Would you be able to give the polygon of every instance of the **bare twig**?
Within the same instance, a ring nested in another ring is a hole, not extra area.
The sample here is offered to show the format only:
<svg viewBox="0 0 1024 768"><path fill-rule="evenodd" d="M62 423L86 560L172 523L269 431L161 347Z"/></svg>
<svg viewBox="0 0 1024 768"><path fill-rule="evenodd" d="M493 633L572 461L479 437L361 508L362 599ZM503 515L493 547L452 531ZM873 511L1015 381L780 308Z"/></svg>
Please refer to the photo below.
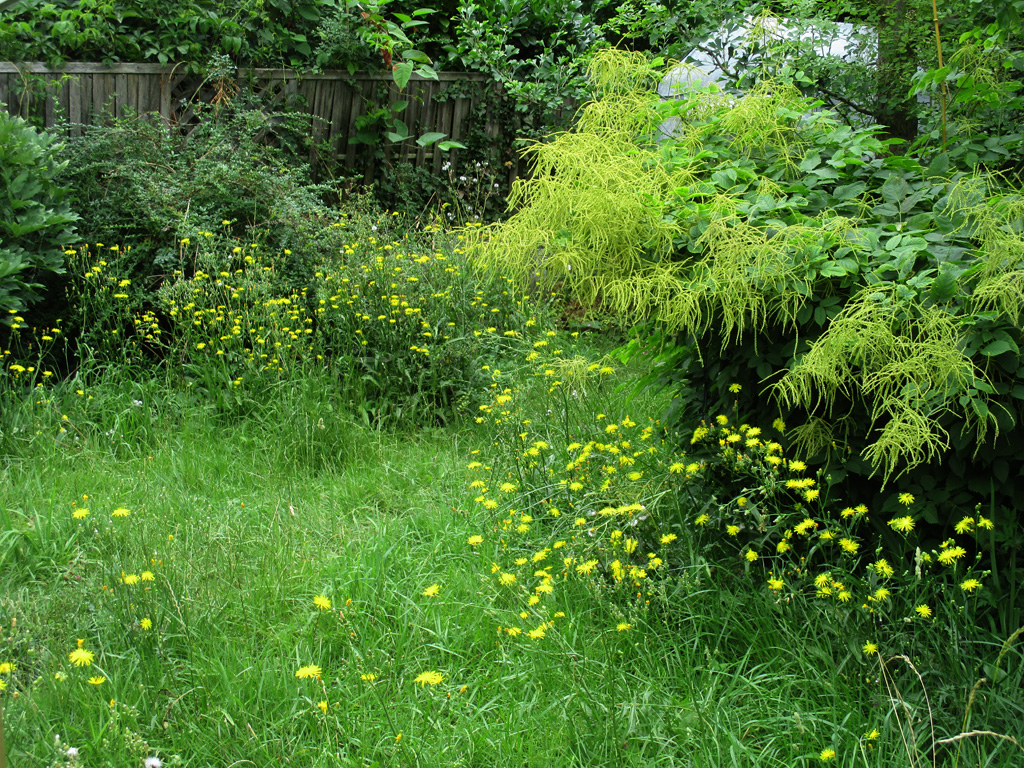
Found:
<svg viewBox="0 0 1024 768"><path fill-rule="evenodd" d="M936 744L951 744L969 738L980 736L988 736L1011 742L1024 752L1024 747L1013 737L991 731L973 730L975 731L966 732L935 741Z"/></svg>

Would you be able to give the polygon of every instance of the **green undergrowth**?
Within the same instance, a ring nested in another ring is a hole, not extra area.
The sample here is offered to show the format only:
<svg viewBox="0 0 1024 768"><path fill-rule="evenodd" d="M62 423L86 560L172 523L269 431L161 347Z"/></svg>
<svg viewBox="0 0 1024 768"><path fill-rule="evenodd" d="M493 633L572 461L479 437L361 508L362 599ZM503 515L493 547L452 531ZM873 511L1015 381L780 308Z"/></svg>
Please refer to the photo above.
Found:
<svg viewBox="0 0 1024 768"><path fill-rule="evenodd" d="M0 497L0 664L7 747L13 765L136 766L153 755L168 765L296 764L332 766L612 765L891 766L930 762L933 719L944 737L972 697L964 729L989 725L993 708L1007 705L994 686L943 688L944 670L921 666L923 688L901 660L852 651L825 632L827 612L808 622L734 563L702 557L684 532L658 516L671 508L666 490L689 483L687 468L665 460L674 450L652 418L664 403L625 399L621 389L637 372L619 369L588 340L531 326L534 341L486 372L494 402L443 429L390 433L371 429L346 412L323 378L296 376L273 403L234 420L209 418L202 393L111 369L84 382L58 384L28 400L5 399ZM546 457L592 435L603 444L658 446L601 487L609 474L596 468L577 498L552 511L561 464ZM1013 765L1012 744L970 739L958 760L951 745L937 747L942 765ZM997 681L1020 671L1016 647L977 644L964 664L988 661ZM616 580L608 561L646 560L646 574ZM613 537L624 521L633 498L651 517ZM501 413L502 378L516 378L515 412ZM502 503L485 505L474 483L483 476ZM617 489L619 511L604 516L595 503ZM549 536L567 543L533 562ZM513 501L532 487L534 509Z"/></svg>

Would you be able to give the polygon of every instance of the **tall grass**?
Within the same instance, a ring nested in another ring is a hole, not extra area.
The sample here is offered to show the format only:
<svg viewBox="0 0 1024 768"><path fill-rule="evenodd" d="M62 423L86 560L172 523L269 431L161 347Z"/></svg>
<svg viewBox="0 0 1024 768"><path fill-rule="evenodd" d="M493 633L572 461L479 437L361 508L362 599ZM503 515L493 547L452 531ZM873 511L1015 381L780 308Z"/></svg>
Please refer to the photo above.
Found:
<svg viewBox="0 0 1024 768"><path fill-rule="evenodd" d="M730 482L760 502L766 474L729 474L728 429L699 451L657 423L668 404L651 393L627 397L639 370L624 369L605 354L611 343L556 329L507 283L480 283L454 247L362 229L301 288L278 278L275 256L211 240L194 251L194 270L171 274L156 293L122 282L115 255L79 250L71 284L98 321L66 372L51 361L62 340L61 326L16 329L0 379L0 699L12 765L138 766L149 756L169 765L458 766L875 766L1019 764L1021 645L961 622L906 626L913 643L890 648L840 605L765 586L767 553L750 559L752 536L782 532L771 527L733 537L727 526L747 515ZM717 539L694 521L703 509L724 529Z"/></svg>

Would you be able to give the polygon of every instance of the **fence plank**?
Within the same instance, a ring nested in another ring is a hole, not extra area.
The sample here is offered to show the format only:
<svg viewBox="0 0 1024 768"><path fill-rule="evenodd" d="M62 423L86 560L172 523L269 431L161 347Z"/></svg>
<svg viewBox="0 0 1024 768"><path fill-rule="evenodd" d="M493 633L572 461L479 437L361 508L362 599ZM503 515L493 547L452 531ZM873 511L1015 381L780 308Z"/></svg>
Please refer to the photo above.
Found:
<svg viewBox="0 0 1024 768"><path fill-rule="evenodd" d="M237 82L249 84L266 111L301 110L310 116L309 132L315 147L328 142L334 158L349 169L359 171L367 184L375 178L378 162L372 147L355 143L357 119L380 107L405 99L410 105L399 116L408 127L413 138L398 145L384 141L386 162L406 162L441 173L442 162L458 160L458 150L442 153L435 145L420 148L413 139L427 132L440 132L451 141L482 133L495 142L505 133L490 109L478 110L478 104L490 104L495 84L486 74L440 72L436 81L413 74L404 90L395 87L391 72L326 71L308 75L281 68L239 68ZM82 136L83 126L106 123L111 117L123 117L127 108L141 115L158 113L167 127L184 135L194 128L197 114L210 102L214 90L182 65L118 64L111 66L88 62L70 62L57 69L38 62L16 63L0 62L0 102L6 102L11 112L42 117L45 127L53 127L62 116L69 122L67 136ZM31 89L22 88L27 73L54 79L69 75L54 98L35 98ZM311 153L314 166L326 159Z"/></svg>

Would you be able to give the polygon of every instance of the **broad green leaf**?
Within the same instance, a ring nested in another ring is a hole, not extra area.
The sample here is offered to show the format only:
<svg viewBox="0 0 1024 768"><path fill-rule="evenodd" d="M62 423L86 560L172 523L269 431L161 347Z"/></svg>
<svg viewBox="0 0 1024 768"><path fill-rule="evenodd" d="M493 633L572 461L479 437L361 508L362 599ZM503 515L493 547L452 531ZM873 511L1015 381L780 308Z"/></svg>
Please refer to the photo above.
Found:
<svg viewBox="0 0 1024 768"><path fill-rule="evenodd" d="M854 199L861 195L866 189L866 185L862 182L856 182L851 184L838 186L833 190L833 195L837 200L844 201Z"/></svg>
<svg viewBox="0 0 1024 768"><path fill-rule="evenodd" d="M414 68L414 64L410 61L406 61L395 66L393 73L394 82L400 89L404 89L408 83Z"/></svg>
<svg viewBox="0 0 1024 768"><path fill-rule="evenodd" d="M960 271L947 263L940 264L938 273L932 281L928 294L930 299L937 303L943 303L947 302L955 296L957 292L957 276Z"/></svg>
<svg viewBox="0 0 1024 768"><path fill-rule="evenodd" d="M423 64L415 70L417 74L424 78L437 81L439 79L437 74L433 67Z"/></svg>
<svg viewBox="0 0 1024 768"><path fill-rule="evenodd" d="M427 132L416 139L416 143L420 146L425 147L437 142L445 137L447 134L439 132Z"/></svg>
<svg viewBox="0 0 1024 768"><path fill-rule="evenodd" d="M430 58L424 53L415 49L409 49L402 52L402 58L408 61L412 61L423 64L430 64L431 62Z"/></svg>
<svg viewBox="0 0 1024 768"><path fill-rule="evenodd" d="M818 167L821 163L821 156L816 152L810 152L799 165L799 169L805 172L809 172Z"/></svg>
<svg viewBox="0 0 1024 768"><path fill-rule="evenodd" d="M884 201L892 205L896 205L906 197L909 192L909 186L904 179L895 175L893 175L888 178L879 191Z"/></svg>
<svg viewBox="0 0 1024 768"><path fill-rule="evenodd" d="M1005 339L995 339L979 351L983 355L991 357L1011 351L1015 353L1019 354L1019 350L1016 344L1009 340Z"/></svg>

